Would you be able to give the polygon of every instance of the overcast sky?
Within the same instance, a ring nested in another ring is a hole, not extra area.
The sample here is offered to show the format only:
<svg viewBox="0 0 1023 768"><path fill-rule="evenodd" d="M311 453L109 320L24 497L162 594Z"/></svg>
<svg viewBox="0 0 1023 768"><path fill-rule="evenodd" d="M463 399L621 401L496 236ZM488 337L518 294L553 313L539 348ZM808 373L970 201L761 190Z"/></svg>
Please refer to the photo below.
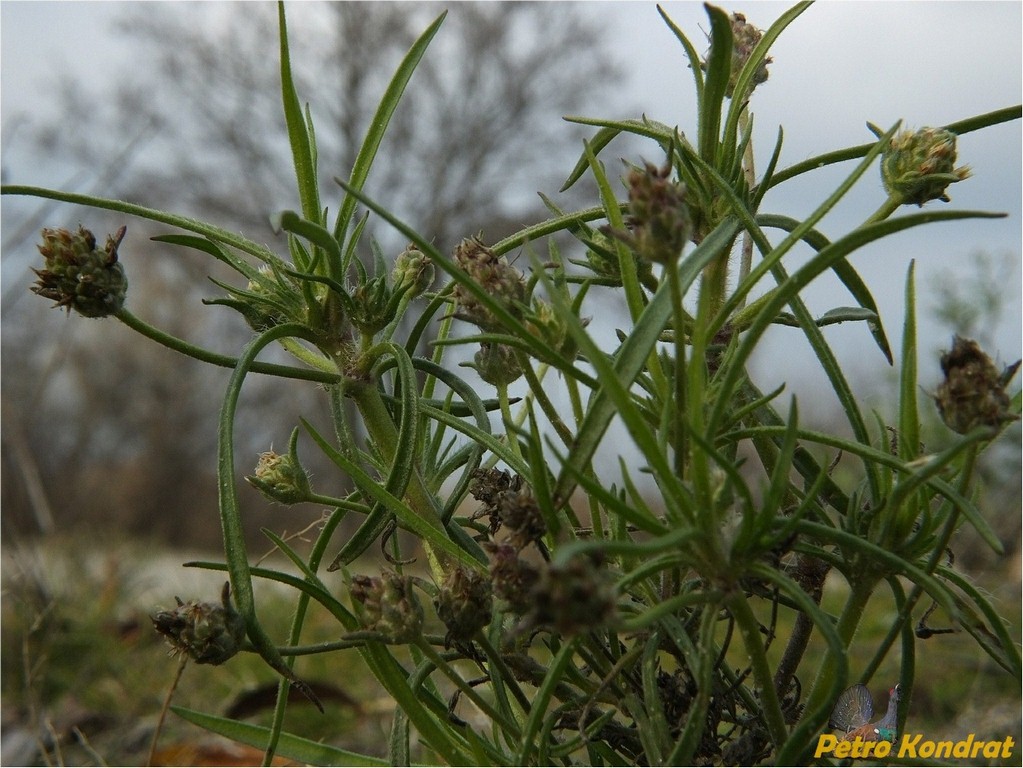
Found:
<svg viewBox="0 0 1023 768"><path fill-rule="evenodd" d="M864 123L869 120L887 129L900 118L909 126L939 125L1021 102L1023 4L1016 2L824 2L814 6L793 23L774 46L770 80L754 94L755 144L762 168L781 124L786 131L782 167L822 152L871 140ZM1007 257L1011 274L1004 275L1010 302L994 337L1002 361L1014 361L1020 355L1021 163L1021 127L1019 121L960 138L960 161L973 167L974 177L949 189L953 208L1006 211L1008 220L941 224L911 230L860 251L852 260L877 297L890 338L898 347L904 279L910 259L917 259L917 284L923 292L940 271L954 269L966 276L978 251ZM13 116L33 111L60 70L76 71L94 84L115 83L119 72L142 63L128 58L132 47L114 36L111 21L120 3L2 2L0 6L2 113L6 146L15 148ZM593 117L637 117L639 111L693 135L694 93L682 50L651 2L580 4L607 28L609 49L627 71L628 83L617 92L598 93ZM768 196L762 210L803 216L831 191L849 168L843 165L811 175ZM843 234L869 215L883 200L880 178L871 171L837 211L824 220L822 228L831 238ZM883 361L861 324L829 328L827 336L848 355L863 356L866 372ZM665 10L702 50L707 22L701 3L665 3ZM725 8L744 12L751 23L765 29L788 7L788 3L752 2ZM811 360L795 329L780 329L772 343L789 365ZM9 183L60 184L61 178L40 178L5 147L3 160ZM807 297L814 313L851 302L838 285L824 283ZM937 384L937 360L921 361L921 379ZM925 347L946 343L924 318ZM778 367L768 351L766 366ZM652 144L648 159L658 159Z"/></svg>

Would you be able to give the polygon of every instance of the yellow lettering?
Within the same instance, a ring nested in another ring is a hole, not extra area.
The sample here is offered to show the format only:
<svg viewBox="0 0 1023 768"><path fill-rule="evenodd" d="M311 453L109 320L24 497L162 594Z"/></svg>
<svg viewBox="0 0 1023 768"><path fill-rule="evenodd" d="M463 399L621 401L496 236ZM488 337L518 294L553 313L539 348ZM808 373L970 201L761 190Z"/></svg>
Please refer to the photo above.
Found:
<svg viewBox="0 0 1023 768"><path fill-rule="evenodd" d="M874 750L874 756L878 758L885 758L890 754L892 747L891 742L884 740L876 743Z"/></svg>
<svg viewBox="0 0 1023 768"><path fill-rule="evenodd" d="M818 744L815 753L815 757L818 758L827 753L833 751L838 741L837 737L832 734L823 734L819 736Z"/></svg>
<svg viewBox="0 0 1023 768"><path fill-rule="evenodd" d="M934 748L933 752L934 756L939 758L944 757L951 757L954 749L957 745L957 743L952 741L943 741L939 742L932 742Z"/></svg>
<svg viewBox="0 0 1023 768"><path fill-rule="evenodd" d="M967 740L957 742L954 746L951 754L958 758L966 758L970 756L971 748L975 747L975 734L972 733L968 735ZM973 756L977 756L975 752Z"/></svg>
<svg viewBox="0 0 1023 768"><path fill-rule="evenodd" d="M834 756L837 758L849 758L852 747L852 743L844 740L835 745Z"/></svg>
<svg viewBox="0 0 1023 768"><path fill-rule="evenodd" d="M1005 739L1002 752L1000 757L1008 758L1012 756L1012 750L1015 743L1013 738L1010 736Z"/></svg>
<svg viewBox="0 0 1023 768"><path fill-rule="evenodd" d="M935 751L935 742L931 741L924 741L920 744L919 751L919 756L926 759L933 756Z"/></svg>
<svg viewBox="0 0 1023 768"><path fill-rule="evenodd" d="M914 736L905 735L901 741L898 756L900 758L907 757L914 758L918 757L918 746L922 739L922 734L917 734Z"/></svg>

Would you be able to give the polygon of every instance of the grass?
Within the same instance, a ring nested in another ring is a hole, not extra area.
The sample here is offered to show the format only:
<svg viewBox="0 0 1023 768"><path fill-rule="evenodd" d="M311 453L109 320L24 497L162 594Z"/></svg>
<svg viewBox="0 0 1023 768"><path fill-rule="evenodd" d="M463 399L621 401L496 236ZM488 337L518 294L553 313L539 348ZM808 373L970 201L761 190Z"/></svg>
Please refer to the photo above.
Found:
<svg viewBox="0 0 1023 768"><path fill-rule="evenodd" d="M189 557L136 542L109 547L77 541L49 541L45 546L4 552L4 593L0 639L5 728L40 734L49 765L144 765L157 714L171 685L178 664L148 619L155 603L169 604L175 591L185 600L216 593L216 577L177 566ZM919 674L906 730L939 738L960 738L972 731L978 739L1020 736L1019 691L1015 681L997 668L965 633L937 636L919 645ZM383 759L395 703L364 666L350 663L351 650L303 657L300 674L315 685L326 710L323 716L300 695L292 694L288 729L312 739ZM257 655L245 652L221 667L187 665L173 698L174 705L224 715L247 700L252 704L238 719L269 727L277 688L274 676ZM236 764L260 764L262 750L246 751L170 714L161 734L159 755L166 764L207 764L222 757ZM1019 579L1011 564L1001 563L1000 570L978 575L978 584L990 590L1007 617L1015 637L1020 637ZM849 658L852 670L862 669L869 661L866 650L875 646L891 626L893 605L880 599L865 616ZM263 585L259 594L271 637L286 637L292 605L286 592ZM302 642L310 644L336 639L336 623L326 612L313 610ZM880 668L870 689L883 708L885 687L898 678L898 666L890 661ZM826 611L840 611L848 587L838 579L829 579L822 604ZM791 631L791 612L780 611L775 633L783 640ZM460 701L456 715L472 722L480 717L471 704ZM824 653L823 643L814 639L807 655ZM769 652L773 666L783 644L779 640ZM732 666L741 668L745 661L732 653ZM443 631L441 626L426 626L426 632ZM931 623L937 627L941 619L938 611Z"/></svg>

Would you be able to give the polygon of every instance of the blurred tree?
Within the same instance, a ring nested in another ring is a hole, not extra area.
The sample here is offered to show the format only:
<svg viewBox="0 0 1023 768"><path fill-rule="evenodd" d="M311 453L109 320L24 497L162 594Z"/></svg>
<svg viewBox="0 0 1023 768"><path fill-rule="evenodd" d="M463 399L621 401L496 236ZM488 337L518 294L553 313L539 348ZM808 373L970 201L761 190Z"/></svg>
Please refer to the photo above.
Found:
<svg viewBox="0 0 1023 768"><path fill-rule="evenodd" d="M391 123L365 189L444 248L487 224L537 210L537 186L558 186L567 170L550 159L577 148L586 131L559 120L562 115L584 108L587 95L612 89L619 73L600 53L600 30L568 4L456 3L420 65ZM298 207L280 97L275 4L129 5L119 27L144 53L110 97L96 101L87 90L66 84L57 105L61 114L88 115L84 130L66 131L56 118L36 131L40 148L94 164L97 158L112 157L135 135L148 135L144 155L111 191L152 205L197 214L244 230L249 237L272 239L267 216L281 209ZM338 200L340 193L330 177L347 178L380 98L398 62L425 26L445 8L437 3L298 3L288 9L294 73L301 101L310 105L316 130L324 201Z"/></svg>
<svg viewBox="0 0 1023 768"><path fill-rule="evenodd" d="M34 136L37 153L89 171L65 187L198 216L285 251L269 224L270 214L298 205L280 99L276 6L269 4L126 5L118 29L133 43L137 57L108 92L95 92L67 72L52 113L31 115L18 136ZM215 536L213 430L224 373L142 343L106 323L58 319L39 301L8 301L15 286L6 286L3 361L17 375L4 377L4 466L16 482L4 483L5 528L45 527L50 509L60 528L74 521L210 544ZM569 4L456 3L409 85L377 157L365 190L445 249L482 229L490 240L544 215L534 192L557 187L575 158L583 131L560 120L562 114L598 109L620 75L601 53L600 29ZM324 201L340 200L331 176L348 177L370 119L395 67L419 33L444 7L419 3L316 3L288 7L293 64L300 97L313 111ZM228 354L235 354L250 332L238 318L221 310L192 312L200 297L221 294L204 280L207 273L233 280L208 259L144 241L158 230L135 220L122 247L132 310L169 331ZM259 414L239 427L238 459L284 442L299 413L310 416L306 389L256 376L244 406ZM40 218L4 243L5 257L15 252L29 265ZM118 225L90 210L86 223L101 239ZM389 254L405 243L371 224L369 230ZM47 205L44 224L76 226L78 211L59 222ZM15 167L6 169L11 182L23 182ZM66 115L76 115L75 130L67 130Z"/></svg>

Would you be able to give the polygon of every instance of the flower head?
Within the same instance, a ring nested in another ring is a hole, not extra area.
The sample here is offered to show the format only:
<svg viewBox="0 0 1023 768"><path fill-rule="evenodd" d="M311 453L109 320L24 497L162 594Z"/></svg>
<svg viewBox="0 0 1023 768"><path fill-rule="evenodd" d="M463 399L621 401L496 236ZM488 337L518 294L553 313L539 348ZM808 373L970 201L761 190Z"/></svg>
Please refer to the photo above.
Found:
<svg viewBox="0 0 1023 768"><path fill-rule="evenodd" d="M951 184L969 178L971 172L967 166L955 167L957 157L956 134L944 129L924 127L916 131L903 131L894 136L882 156L881 165L882 177L886 190L903 204L913 204L920 206L931 200L951 201L945 190Z"/></svg>
<svg viewBox="0 0 1023 768"><path fill-rule="evenodd" d="M998 427L1018 417L1010 411L1010 398L1004 389L1020 365L1019 361L1000 372L990 358L983 352L975 341L956 336L951 350L941 356L941 367L946 379L939 386L934 398L943 421L953 431L964 434L979 426Z"/></svg>
<svg viewBox="0 0 1023 768"><path fill-rule="evenodd" d="M673 263L680 256L685 245L693 235L693 225L692 216L686 200L686 188L683 183L669 181L671 169L670 163L660 170L648 162L643 169L633 168L626 179L629 190L630 229L626 232L611 231L614 236L630 245L640 257L650 262Z"/></svg>
<svg viewBox="0 0 1023 768"><path fill-rule="evenodd" d="M294 504L308 500L311 491L307 473L292 453L281 455L271 450L260 454L253 476L247 476L246 480L264 495L267 499L284 504Z"/></svg>
<svg viewBox="0 0 1023 768"><path fill-rule="evenodd" d="M392 277L395 291L409 290L410 298L418 296L428 289L434 281L435 269L431 260L413 244L409 244L397 257L392 272Z"/></svg>
<svg viewBox="0 0 1023 768"><path fill-rule="evenodd" d="M476 632L489 624L492 616L492 587L488 578L478 571L459 567L452 571L441 586L434 601L437 614L448 630L445 640L446 644L452 641L470 641Z"/></svg>
<svg viewBox="0 0 1023 768"><path fill-rule="evenodd" d="M122 308L126 296L127 280L122 266L118 261L118 248L126 232L123 226L113 236L109 236L103 250L97 249L95 235L80 226L76 233L63 229L42 229L43 243L37 247L44 258L45 266L43 270L33 270L39 278L32 291L53 300L61 307L73 308L85 317L104 317L117 312Z"/></svg>
<svg viewBox="0 0 1023 768"><path fill-rule="evenodd" d="M464 239L455 249L454 258L457 265L479 286L513 315L521 315L521 304L526 298L526 286L521 273L507 262L503 256L498 256L477 238ZM460 284L455 286L453 293L457 306L454 317L474 324L485 330L500 330L500 323L490 310L480 302L478 298Z"/></svg>
<svg viewBox="0 0 1023 768"><path fill-rule="evenodd" d="M167 639L174 654L186 654L199 664L220 665L238 653L246 632L245 620L234 608L230 600L230 583L226 582L223 588L221 603L199 602L184 602L176 597L177 607L170 611L161 611L151 616L155 629Z"/></svg>
<svg viewBox="0 0 1023 768"><path fill-rule="evenodd" d="M421 604L413 589L412 578L392 572L385 572L379 577L353 576L350 593L353 599L359 606L364 625L367 629L379 632L395 643L408 643L421 634L424 615Z"/></svg>
<svg viewBox="0 0 1023 768"><path fill-rule="evenodd" d="M729 81L725 94L730 98L734 98L734 90L738 82L739 74L750 58L753 51L763 36L763 32L747 22L743 14L737 12L732 14L730 18L733 36L733 47L731 69ZM767 66L772 62L772 57L765 57L755 71L749 91L768 80L769 74ZM742 94L741 98L747 98L749 94Z"/></svg>
<svg viewBox="0 0 1023 768"><path fill-rule="evenodd" d="M605 626L614 619L616 612L616 593L612 582L599 557L579 553L564 563L551 563L533 589L531 596L531 608L522 621L523 627L547 626L562 634L570 635Z"/></svg>

